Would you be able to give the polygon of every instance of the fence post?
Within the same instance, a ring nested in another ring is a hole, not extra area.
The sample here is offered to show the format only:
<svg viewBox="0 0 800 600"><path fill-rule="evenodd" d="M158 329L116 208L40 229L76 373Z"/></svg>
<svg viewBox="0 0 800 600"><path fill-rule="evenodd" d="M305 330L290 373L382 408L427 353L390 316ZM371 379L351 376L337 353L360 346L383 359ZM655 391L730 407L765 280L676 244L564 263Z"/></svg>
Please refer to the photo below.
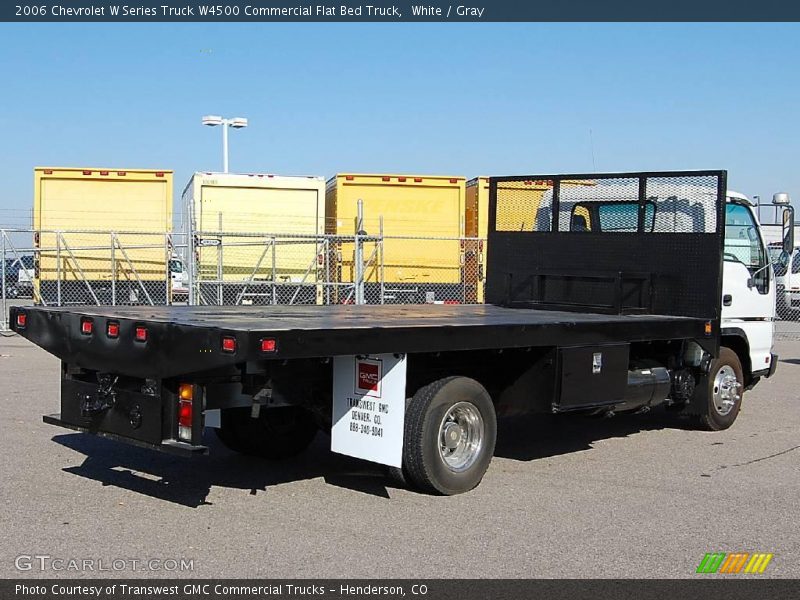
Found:
<svg viewBox="0 0 800 600"><path fill-rule="evenodd" d="M61 231L56 232L56 263L57 275L56 306L62 306L61 297L61 273L62 269L61 260Z"/></svg>
<svg viewBox="0 0 800 600"><path fill-rule="evenodd" d="M112 288L112 306L116 306L117 292L116 283L117 285L117 278L116 247L116 236L114 232L110 232L111 240L111 258L112 278L111 282Z"/></svg>
<svg viewBox="0 0 800 600"><path fill-rule="evenodd" d="M171 305L171 296L170 292L171 284L171 255L170 248L173 247L171 237L169 233L165 233L164 236L165 264L165 305Z"/></svg>
<svg viewBox="0 0 800 600"><path fill-rule="evenodd" d="M224 301L223 292L223 247L222 224L222 212L218 211L218 233L219 243L217 247L217 295L218 305L222 306Z"/></svg>
<svg viewBox="0 0 800 600"><path fill-rule="evenodd" d="M2 232L2 321L0 321L0 329L5 330L9 328L7 307L6 304L7 293L6 286L6 232L4 229Z"/></svg>
<svg viewBox="0 0 800 600"><path fill-rule="evenodd" d="M354 286L355 304L364 304L363 258L362 234L363 228L363 200L358 198L357 205L357 215L354 239Z"/></svg>
<svg viewBox="0 0 800 600"><path fill-rule="evenodd" d="M379 220L379 239L378 243L380 244L379 251L380 262L379 263L380 291L380 304L385 304L385 263L384 252L383 235L384 231L383 226L383 215L380 215Z"/></svg>
<svg viewBox="0 0 800 600"><path fill-rule="evenodd" d="M273 305L277 304L276 287L276 276L277 272L276 255L276 238L273 236L271 239L271 248L272 252L271 259L271 268L272 272L271 276L272 296L272 303Z"/></svg>

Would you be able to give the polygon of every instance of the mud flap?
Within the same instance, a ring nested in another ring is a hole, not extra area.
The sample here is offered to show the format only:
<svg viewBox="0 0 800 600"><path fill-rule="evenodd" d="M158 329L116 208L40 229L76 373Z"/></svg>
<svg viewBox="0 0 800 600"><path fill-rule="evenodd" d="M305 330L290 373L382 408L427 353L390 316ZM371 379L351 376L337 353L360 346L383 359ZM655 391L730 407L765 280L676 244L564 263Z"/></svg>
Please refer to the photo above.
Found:
<svg viewBox="0 0 800 600"><path fill-rule="evenodd" d="M331 435L331 451L395 467L401 467L406 395L406 356L398 354L367 355L334 357L333 374L333 421Z"/></svg>

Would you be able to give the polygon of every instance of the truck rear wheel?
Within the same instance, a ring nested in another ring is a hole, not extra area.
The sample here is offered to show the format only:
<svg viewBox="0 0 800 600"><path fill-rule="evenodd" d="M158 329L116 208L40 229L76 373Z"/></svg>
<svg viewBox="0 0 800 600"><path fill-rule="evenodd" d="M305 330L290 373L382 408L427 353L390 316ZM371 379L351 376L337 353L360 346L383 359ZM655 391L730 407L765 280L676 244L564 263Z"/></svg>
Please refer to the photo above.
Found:
<svg viewBox="0 0 800 600"><path fill-rule="evenodd" d="M310 413L299 407L281 407L261 410L258 418L251 417L251 408L235 408L223 409L221 413L221 427L216 430L217 436L226 447L238 453L272 459L288 458L303 452L315 438L318 428Z"/></svg>
<svg viewBox="0 0 800 600"><path fill-rule="evenodd" d="M744 386L744 378L740 361L736 353L728 347L722 347L718 358L714 359L710 366L709 373L701 378L697 385L691 405L699 411L695 416L698 425L704 429L715 431L727 429L734 423L740 411Z"/></svg>
<svg viewBox="0 0 800 600"><path fill-rule="evenodd" d="M423 491L445 495L452 495L469 491L478 485L486 472L494 452L497 430L495 410L489 394L478 382L466 377L451 377L436 381L420 389L406 406L402 473L411 484Z"/></svg>

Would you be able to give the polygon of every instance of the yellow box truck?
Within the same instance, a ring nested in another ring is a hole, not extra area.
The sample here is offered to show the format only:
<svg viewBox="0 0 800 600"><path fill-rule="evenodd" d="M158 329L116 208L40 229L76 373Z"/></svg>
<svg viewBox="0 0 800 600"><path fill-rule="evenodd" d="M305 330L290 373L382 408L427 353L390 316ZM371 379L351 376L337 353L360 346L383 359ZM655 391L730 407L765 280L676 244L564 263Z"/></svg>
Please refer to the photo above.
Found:
<svg viewBox="0 0 800 600"><path fill-rule="evenodd" d="M172 285L169 266L172 253L169 234L172 229L173 176L170 170L36 167L34 171L34 205L33 216L35 257L34 280L34 299L45 304L165 304L170 297Z"/></svg>
<svg viewBox="0 0 800 600"><path fill-rule="evenodd" d="M320 260L324 252L321 237L324 233L324 178L262 174L194 173L182 195L185 219L194 235L197 304L312 304L321 301L322 289Z"/></svg>
<svg viewBox="0 0 800 600"><path fill-rule="evenodd" d="M326 190L326 227L329 234L351 236L355 233L358 199L363 202L364 218L363 229L368 235L377 236L382 232L384 239L381 247L375 248L367 242L363 256L364 262L365 300L369 303L403 303L464 302L462 279L463 256L461 239L464 234L465 178L457 176L447 176L340 173L328 180ZM337 255L336 273L338 282L344 284L353 283L355 279L354 244L343 242ZM340 303L352 300L352 293L342 286Z"/></svg>

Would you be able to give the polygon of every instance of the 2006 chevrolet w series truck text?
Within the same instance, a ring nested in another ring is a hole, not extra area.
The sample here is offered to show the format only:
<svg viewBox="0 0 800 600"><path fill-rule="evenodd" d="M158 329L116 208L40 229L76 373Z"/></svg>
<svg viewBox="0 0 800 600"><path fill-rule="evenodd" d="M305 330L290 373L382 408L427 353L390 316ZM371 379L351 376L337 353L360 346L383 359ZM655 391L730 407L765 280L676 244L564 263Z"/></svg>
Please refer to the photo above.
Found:
<svg viewBox="0 0 800 600"><path fill-rule="evenodd" d="M497 416L530 412L602 414L647 410L661 404L686 415L701 427L717 431L731 426L740 411L743 392L774 371L777 359L772 353L774 282L758 223L748 201L726 194L726 171L503 177L490 179L486 305L203 307L150 307L12 308L11 322L17 332L62 359L61 414L44 417L49 423L171 452L204 453L203 427L215 427L223 444L237 451L274 459L303 451L320 429L331 431L331 450L389 465L394 474L420 490L452 495L476 487L488 467L495 445ZM530 206L530 218L520 227L520 187L508 182L547 181L547 191Z"/></svg>

